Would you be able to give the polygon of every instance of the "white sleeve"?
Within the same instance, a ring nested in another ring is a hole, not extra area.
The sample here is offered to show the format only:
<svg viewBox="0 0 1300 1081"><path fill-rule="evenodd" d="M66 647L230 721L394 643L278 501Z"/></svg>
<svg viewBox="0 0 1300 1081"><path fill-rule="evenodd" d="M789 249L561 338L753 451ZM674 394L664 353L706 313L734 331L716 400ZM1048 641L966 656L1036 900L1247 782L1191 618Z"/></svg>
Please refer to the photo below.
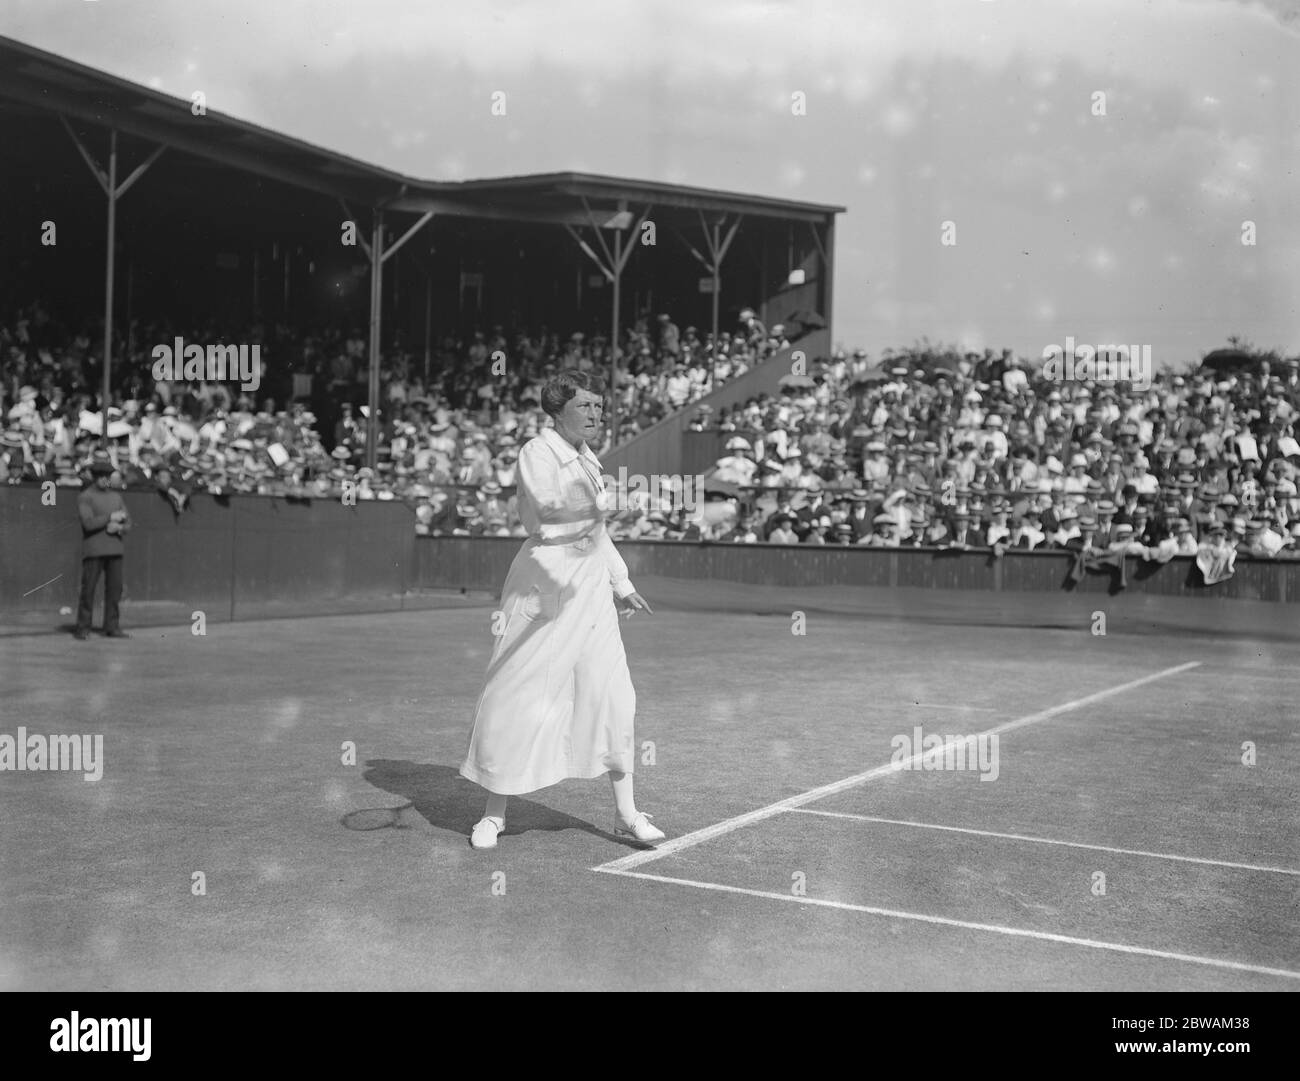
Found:
<svg viewBox="0 0 1300 1081"><path fill-rule="evenodd" d="M630 582L628 567L606 531L601 529L598 544L609 572L611 582L615 595L621 599L629 596L636 591L635 586Z"/></svg>

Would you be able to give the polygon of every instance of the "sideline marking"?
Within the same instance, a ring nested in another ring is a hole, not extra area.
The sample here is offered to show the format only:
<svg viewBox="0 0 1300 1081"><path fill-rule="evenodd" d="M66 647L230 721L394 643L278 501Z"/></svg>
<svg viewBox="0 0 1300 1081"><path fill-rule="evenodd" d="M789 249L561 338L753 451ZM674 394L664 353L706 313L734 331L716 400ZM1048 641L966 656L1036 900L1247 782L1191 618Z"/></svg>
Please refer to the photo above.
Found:
<svg viewBox="0 0 1300 1081"><path fill-rule="evenodd" d="M892 762L794 796L667 841L652 850L639 851L595 867L594 871L620 871L647 863L676 853L732 831L828 796L859 786L875 779L907 769L927 755L934 755L935 748L916 753L900 762ZM1192 661L1053 707L1006 722L976 735L980 738L1002 733L1083 707L1154 681L1198 667L1201 662Z"/></svg>
<svg viewBox="0 0 1300 1081"><path fill-rule="evenodd" d="M950 927L989 932L1056 943L1149 957L1300 980L1300 972L1226 960L1032 930L880 908L843 902L658 875L649 873L597 868L615 875L669 883L716 891L838 909Z"/></svg>
<svg viewBox="0 0 1300 1081"><path fill-rule="evenodd" d="M801 808L794 808L791 813L798 813L952 832L1091 850L1230 868L1286 875L1300 876L1300 869L1295 869L1227 861L1121 848L991 831L840 812Z"/></svg>

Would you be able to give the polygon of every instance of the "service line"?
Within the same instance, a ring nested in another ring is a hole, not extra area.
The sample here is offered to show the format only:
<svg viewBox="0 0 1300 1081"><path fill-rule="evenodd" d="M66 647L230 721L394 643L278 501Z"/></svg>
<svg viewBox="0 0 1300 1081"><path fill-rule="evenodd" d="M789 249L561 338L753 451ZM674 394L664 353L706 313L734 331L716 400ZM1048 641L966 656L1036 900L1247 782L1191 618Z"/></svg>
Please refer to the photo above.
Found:
<svg viewBox="0 0 1300 1081"><path fill-rule="evenodd" d="M1102 845L969 828L816 809L796 808L791 812L872 823L910 827L1002 839L1104 852L1112 854L1126 855L1282 875L1300 876L1300 869L1219 860L1207 858L1114 847Z"/></svg>
<svg viewBox="0 0 1300 1081"><path fill-rule="evenodd" d="M815 801L862 785L876 779L914 768L926 754L934 755L934 750L930 749L811 790L669 840L653 849L636 852L593 868L597 871L622 872L677 853L733 831ZM1199 666L1201 662L1193 661L1176 666L1037 712L1008 721L977 735L981 738L1000 734L1079 709L1152 682L1188 671Z"/></svg>

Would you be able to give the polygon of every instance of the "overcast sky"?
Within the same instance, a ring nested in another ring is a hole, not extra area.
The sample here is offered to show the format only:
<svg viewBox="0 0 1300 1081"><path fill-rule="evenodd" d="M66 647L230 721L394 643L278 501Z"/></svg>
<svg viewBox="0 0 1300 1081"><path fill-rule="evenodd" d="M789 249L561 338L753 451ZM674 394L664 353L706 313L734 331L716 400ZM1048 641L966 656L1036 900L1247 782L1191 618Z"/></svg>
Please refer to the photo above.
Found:
<svg viewBox="0 0 1300 1081"><path fill-rule="evenodd" d="M418 177L454 179L573 169L843 204L837 235L835 338L871 351L928 338L1037 354L1056 341L1151 344L1156 365L1183 365L1237 333L1258 344L1300 353L1300 4L1293 0L849 0L778 2L742 0L544 0L537 2L389 0L0 0L0 33L181 97L202 89L210 107ZM506 92L507 117L490 115L492 92ZM807 94L806 116L791 115L793 92ZM944 221L955 222L956 246L940 244ZM1240 242L1246 220L1256 223L1256 245ZM1106 116L1092 115L1096 91L1105 92Z"/></svg>

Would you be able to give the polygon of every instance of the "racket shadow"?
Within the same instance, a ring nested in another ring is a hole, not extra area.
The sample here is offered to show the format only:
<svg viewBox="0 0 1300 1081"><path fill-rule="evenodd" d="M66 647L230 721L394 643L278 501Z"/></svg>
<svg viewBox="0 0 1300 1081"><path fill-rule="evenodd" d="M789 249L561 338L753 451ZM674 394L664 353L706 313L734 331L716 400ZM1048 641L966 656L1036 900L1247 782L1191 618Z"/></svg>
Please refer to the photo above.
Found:
<svg viewBox="0 0 1300 1081"><path fill-rule="evenodd" d="M343 825L349 829L408 828L404 821L414 812L436 829L446 830L467 838L473 826L482 817L485 797L481 787L463 778L454 767L397 760L368 760L362 776L368 783L405 801L404 805L387 808L362 808L343 816ZM575 816L560 812L525 797L510 796L505 836L521 834L536 830L551 832L571 829L586 832L626 847L639 848L638 844Z"/></svg>

